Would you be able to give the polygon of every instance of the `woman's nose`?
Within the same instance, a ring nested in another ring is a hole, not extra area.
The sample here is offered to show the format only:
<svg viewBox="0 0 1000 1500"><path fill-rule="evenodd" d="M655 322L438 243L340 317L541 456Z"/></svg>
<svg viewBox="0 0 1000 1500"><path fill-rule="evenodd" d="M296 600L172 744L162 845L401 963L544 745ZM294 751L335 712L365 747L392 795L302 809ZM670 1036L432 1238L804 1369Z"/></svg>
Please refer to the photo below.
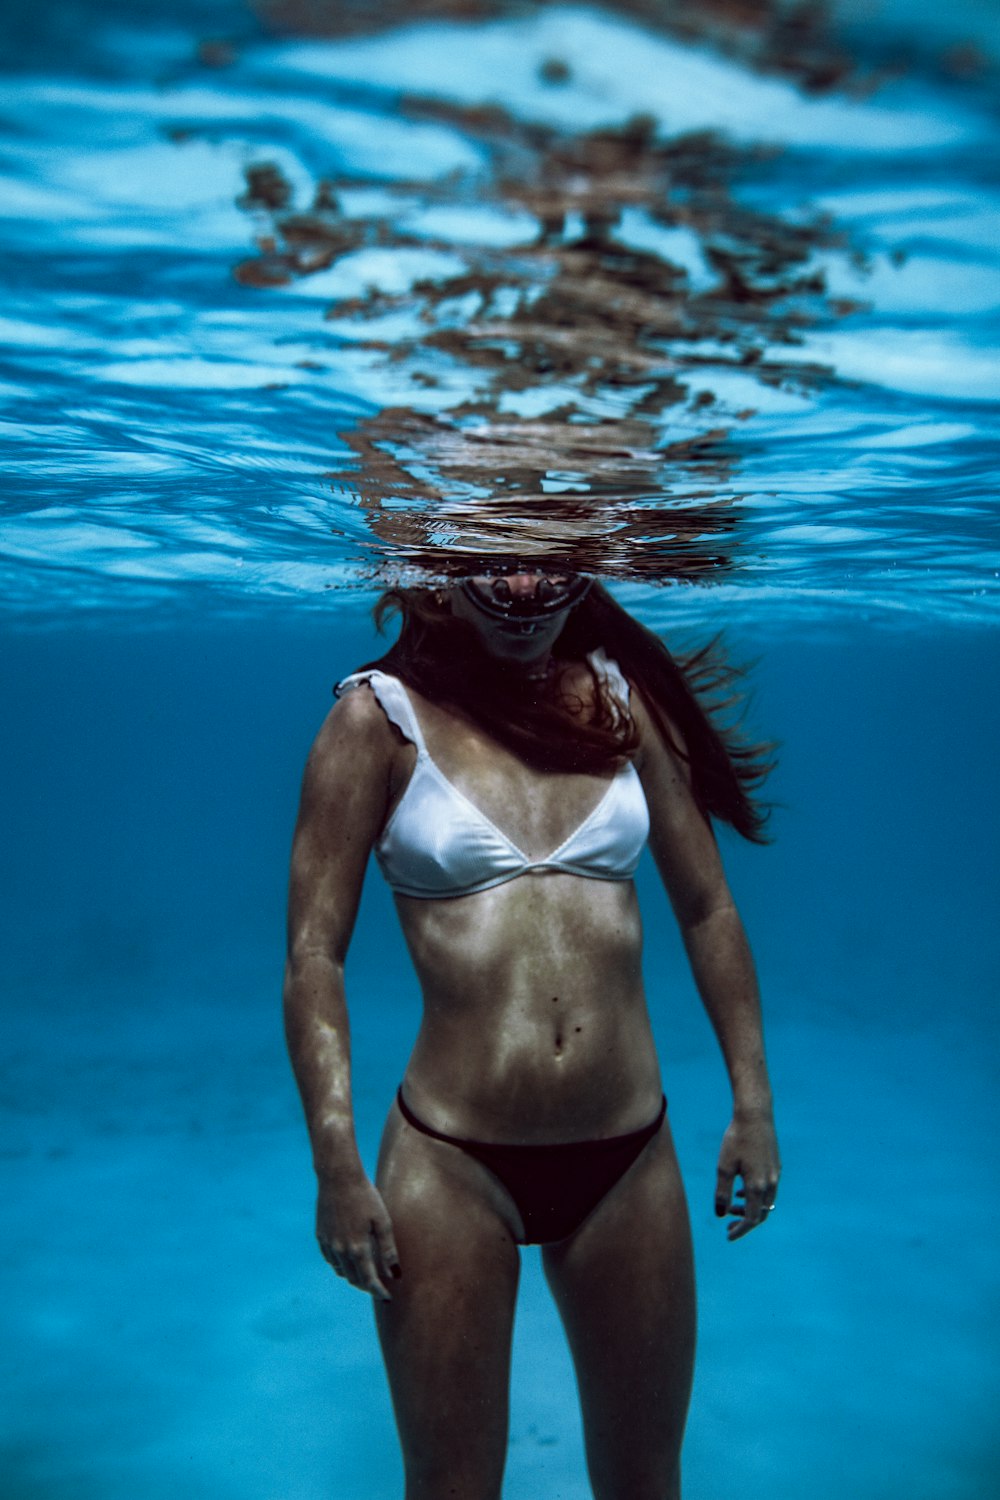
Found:
<svg viewBox="0 0 1000 1500"><path fill-rule="evenodd" d="M540 574L526 572L507 576L506 581L509 588L511 597L517 598L532 597L536 594L538 587Z"/></svg>

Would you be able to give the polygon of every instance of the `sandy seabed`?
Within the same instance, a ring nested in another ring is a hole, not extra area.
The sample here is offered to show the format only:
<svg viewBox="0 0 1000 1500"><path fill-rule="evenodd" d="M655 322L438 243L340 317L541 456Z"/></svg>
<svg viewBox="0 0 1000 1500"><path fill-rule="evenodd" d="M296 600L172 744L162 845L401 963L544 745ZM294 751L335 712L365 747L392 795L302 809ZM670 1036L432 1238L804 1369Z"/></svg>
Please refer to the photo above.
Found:
<svg viewBox="0 0 1000 1500"><path fill-rule="evenodd" d="M191 1003L175 1008L172 1048L161 1026L152 1052L138 1016L112 1037L99 1025L85 1048L76 1024L36 1012L17 1025L5 1101L5 1379L2 1496L109 1500L182 1495L213 1500L314 1500L331 1495L386 1500L403 1492L393 1425L367 1299L336 1281L313 1247L308 1156L278 1037L261 1019L238 1036ZM994 1060L956 1031L899 1035L784 1023L772 1028L771 1052L780 1101L785 1172L779 1209L767 1229L732 1247L711 1212L715 1148L725 1122L722 1067L708 1049L667 1063L671 1113L685 1169L697 1241L701 1306L699 1361L686 1452L686 1494L716 1500L740 1491L777 1500L851 1495L856 1500L980 1500L997 1474L989 1310L996 1311L996 1261L985 1196ZM571 1367L534 1250L527 1251L516 1335L507 1497L588 1496ZM375 1158L380 1102L366 1097L359 1104L366 1160Z"/></svg>

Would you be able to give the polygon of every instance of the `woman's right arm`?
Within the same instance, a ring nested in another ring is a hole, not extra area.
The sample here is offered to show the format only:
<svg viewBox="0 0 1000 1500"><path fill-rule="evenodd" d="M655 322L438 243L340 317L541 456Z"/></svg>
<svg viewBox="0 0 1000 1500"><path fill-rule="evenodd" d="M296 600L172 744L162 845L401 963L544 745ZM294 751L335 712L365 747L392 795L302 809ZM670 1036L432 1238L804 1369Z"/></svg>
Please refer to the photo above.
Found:
<svg viewBox="0 0 1000 1500"><path fill-rule="evenodd" d="M338 1273L357 1286L387 1301L389 1278L401 1274L389 1217L379 1194L363 1169L355 1136L351 1095L349 1031L344 988L344 966L370 851L386 816L392 792L395 740L370 688L351 689L331 710L311 750L306 767L292 853L288 921L288 951L284 987L284 1022L290 1057L303 1102L318 1182L316 1234L323 1254Z"/></svg>

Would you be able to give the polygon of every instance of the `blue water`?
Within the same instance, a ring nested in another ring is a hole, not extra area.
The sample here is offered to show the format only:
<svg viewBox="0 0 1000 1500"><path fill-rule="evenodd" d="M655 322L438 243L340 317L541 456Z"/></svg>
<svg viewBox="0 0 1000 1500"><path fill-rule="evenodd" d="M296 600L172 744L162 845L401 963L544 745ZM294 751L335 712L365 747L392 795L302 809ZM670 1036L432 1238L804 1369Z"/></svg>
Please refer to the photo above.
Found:
<svg viewBox="0 0 1000 1500"><path fill-rule="evenodd" d="M436 576L476 550L564 551L600 566L621 599L671 640L694 641L725 625L734 655L756 659L751 725L783 741L772 847L723 844L762 974L785 1169L780 1210L764 1232L729 1247L710 1211L715 1157L726 1118L725 1078L650 869L641 871L650 998L694 1221L700 1278L701 1344L685 1463L686 1494L979 1500L999 1482L992 1333L999 1304L988 1200L998 1043L996 894L998 229L996 16L992 4L842 6L809 55L851 60L832 87L817 88L803 59L668 4L658 30L628 10L555 6L342 33L352 6L328 7L325 36L293 11L201 1L158 9L81 3L7 6L0 21L0 192L7 290L0 318L3 777L4 1269L0 1496L276 1500L399 1495L401 1470L367 1303L332 1277L312 1246L309 1156L278 1027L285 866L301 764L337 676L376 653L367 611L384 580ZM508 1498L587 1496L572 1373L531 1253L517 1326ZM417 997L385 890L370 878L350 960L359 1131L368 1162L417 1023ZM637 162L594 154L638 113L655 122ZM545 240L538 228L568 181L576 204ZM271 167L274 202L247 185Z"/></svg>

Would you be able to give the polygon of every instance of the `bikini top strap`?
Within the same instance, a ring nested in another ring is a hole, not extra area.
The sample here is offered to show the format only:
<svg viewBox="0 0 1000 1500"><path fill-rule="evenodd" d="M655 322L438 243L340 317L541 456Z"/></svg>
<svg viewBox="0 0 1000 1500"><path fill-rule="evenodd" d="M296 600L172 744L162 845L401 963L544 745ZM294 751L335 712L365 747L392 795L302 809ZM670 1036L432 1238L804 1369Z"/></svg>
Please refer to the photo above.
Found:
<svg viewBox="0 0 1000 1500"><path fill-rule="evenodd" d="M630 691L629 684L618 663L606 655L603 647L599 647L588 655L588 660L606 684L614 698L627 710L630 700Z"/></svg>
<svg viewBox="0 0 1000 1500"><path fill-rule="evenodd" d="M377 669L367 669L352 674L337 683L334 689L335 697L340 698L346 692L365 684L370 686L386 716L417 749L419 756L427 756L426 744L414 708L404 685L400 679Z"/></svg>

